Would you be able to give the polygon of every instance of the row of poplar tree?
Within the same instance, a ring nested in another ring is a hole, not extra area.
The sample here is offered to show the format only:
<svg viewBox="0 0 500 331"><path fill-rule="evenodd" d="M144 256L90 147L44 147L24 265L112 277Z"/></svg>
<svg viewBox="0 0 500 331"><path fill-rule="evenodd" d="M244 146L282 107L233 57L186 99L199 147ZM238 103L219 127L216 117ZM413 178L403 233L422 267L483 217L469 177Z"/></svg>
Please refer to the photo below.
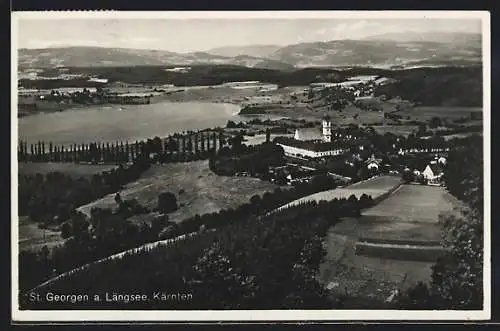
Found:
<svg viewBox="0 0 500 331"><path fill-rule="evenodd" d="M131 162L142 157L149 158L151 154L177 154L200 155L215 151L221 149L227 141L221 132L211 132L200 132L184 134L176 134L163 139L157 137L143 141L137 141L133 143L128 142L75 144L68 146L54 144L51 142L40 141L29 144L25 141L20 141L18 145L18 162L81 162L104 163L118 163Z"/></svg>

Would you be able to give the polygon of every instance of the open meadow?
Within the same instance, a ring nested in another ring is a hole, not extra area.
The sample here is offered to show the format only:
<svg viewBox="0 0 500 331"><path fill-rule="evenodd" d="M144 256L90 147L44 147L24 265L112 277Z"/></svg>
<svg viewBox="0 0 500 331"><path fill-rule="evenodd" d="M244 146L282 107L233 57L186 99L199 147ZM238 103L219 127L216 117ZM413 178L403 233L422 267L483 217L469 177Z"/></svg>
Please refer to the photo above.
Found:
<svg viewBox="0 0 500 331"><path fill-rule="evenodd" d="M190 217L218 211L222 209L233 208L248 202L253 195L273 191L277 186L268 182L248 177L229 177L216 175L208 168L208 161L198 161L194 162L160 165L155 165L149 170L141 175L140 179L132 183L127 184L120 194L123 199L137 199L140 204L151 209L156 208L159 194L163 192L170 192L175 193L179 209L169 215L170 220L178 222ZM114 193L103 198L83 206L78 209L88 215L93 207L106 208L115 208L117 205L114 199Z"/></svg>
<svg viewBox="0 0 500 331"><path fill-rule="evenodd" d="M387 133L390 133L395 135L399 135L407 137L412 133L413 133L418 130L418 126L414 125L374 125L373 127L376 132L381 135L383 135Z"/></svg>
<svg viewBox="0 0 500 331"><path fill-rule="evenodd" d="M335 199L348 198L352 195L354 195L359 199L364 194L371 196L374 200L396 188L401 182L400 177L392 176L379 176L360 182L351 185L344 188L339 188L331 190L319 192L293 201L279 208L283 208L310 201L314 201L318 202L322 200L329 201Z"/></svg>
<svg viewBox="0 0 500 331"><path fill-rule="evenodd" d="M439 213L451 211L457 200L447 193L443 187L418 185L403 185L389 197L377 205L363 212L363 216L379 217L383 217L389 220L397 222L416 223L433 223L437 222Z"/></svg>
<svg viewBox="0 0 500 331"><path fill-rule="evenodd" d="M381 298L388 297L393 288L405 289L420 281L430 280L432 266L436 257L442 252L440 245L441 227L438 222L440 213L451 212L458 202L441 187L414 185L402 185L378 204L364 211L360 218L347 218L330 228L329 232L325 240L327 255L320 269L322 283L334 292L347 290L356 295L374 294ZM358 185L358 189L372 184L368 181Z"/></svg>
<svg viewBox="0 0 500 331"><path fill-rule="evenodd" d="M405 108L395 113L396 114L407 118L408 116L412 119L417 120L427 121L434 117L442 117L452 119L456 119L464 117L470 117L471 112L482 112L482 107L469 107L439 106L437 107L425 107Z"/></svg>
<svg viewBox="0 0 500 331"><path fill-rule="evenodd" d="M251 136L247 136L243 137L245 138L244 144L247 145L251 146L255 145L259 145L265 142L266 140L266 134L256 134L258 135ZM271 134L270 137L271 142L274 138L279 137L286 137L293 138L294 134Z"/></svg>
<svg viewBox="0 0 500 331"><path fill-rule="evenodd" d="M375 244L392 244L415 245L439 245L441 230L439 219L440 214L454 212L453 208L459 204L443 187L416 185L402 185L385 199L376 205L363 211L360 218L346 220L351 226L339 226L335 229L338 234L355 236L360 241Z"/></svg>
<svg viewBox="0 0 500 331"><path fill-rule="evenodd" d="M339 234L336 226L330 229L325 239L327 254L320 266L319 280L330 292L333 297L348 294L352 301L346 302L350 307L356 304L356 298L370 298L382 301L389 297L394 289L407 289L419 281L425 281L430 279L432 262L418 261L407 261L357 255L356 250L357 237ZM338 224L338 227L350 227L346 220ZM363 308L367 308L366 302L360 304Z"/></svg>
<svg viewBox="0 0 500 331"><path fill-rule="evenodd" d="M19 230L18 234L19 250L22 251L30 250L31 251L37 251L41 250L43 246L47 246L49 250L54 247L58 245L63 244L64 240L60 235L60 232L49 229L42 229L38 227L38 224L29 220L29 217L19 217Z"/></svg>

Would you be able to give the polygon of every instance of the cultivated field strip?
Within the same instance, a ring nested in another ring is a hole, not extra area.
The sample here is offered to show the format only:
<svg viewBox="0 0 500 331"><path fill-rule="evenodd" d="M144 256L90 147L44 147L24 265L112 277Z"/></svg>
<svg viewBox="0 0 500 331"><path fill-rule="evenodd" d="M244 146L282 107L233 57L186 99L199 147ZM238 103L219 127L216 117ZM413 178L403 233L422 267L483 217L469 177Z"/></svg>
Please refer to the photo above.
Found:
<svg viewBox="0 0 500 331"><path fill-rule="evenodd" d="M345 188L340 188L316 193L293 201L275 210L276 211L292 206L312 201L329 201L336 199L348 198L352 195L355 195L358 199L364 194L372 197L375 201L379 201L396 191L400 186L402 182L399 177L391 176L379 176L353 184Z"/></svg>

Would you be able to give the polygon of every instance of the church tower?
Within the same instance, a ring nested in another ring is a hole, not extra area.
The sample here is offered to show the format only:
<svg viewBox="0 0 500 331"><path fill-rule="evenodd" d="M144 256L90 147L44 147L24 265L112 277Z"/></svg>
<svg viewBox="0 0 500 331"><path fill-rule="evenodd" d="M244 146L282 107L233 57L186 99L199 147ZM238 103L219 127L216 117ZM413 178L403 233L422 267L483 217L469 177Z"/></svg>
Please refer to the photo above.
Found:
<svg viewBox="0 0 500 331"><path fill-rule="evenodd" d="M331 131L332 127L331 120L329 116L326 116L323 118L322 125L323 141L326 142L331 142L331 135L332 135Z"/></svg>

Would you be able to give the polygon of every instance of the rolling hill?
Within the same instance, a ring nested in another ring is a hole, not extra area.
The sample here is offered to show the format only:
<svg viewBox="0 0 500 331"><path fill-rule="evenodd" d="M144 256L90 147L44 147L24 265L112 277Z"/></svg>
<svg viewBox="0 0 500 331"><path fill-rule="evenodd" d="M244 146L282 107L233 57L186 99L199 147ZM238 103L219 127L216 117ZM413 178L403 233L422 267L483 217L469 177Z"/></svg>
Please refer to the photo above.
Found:
<svg viewBox="0 0 500 331"><path fill-rule="evenodd" d="M206 52L215 55L230 57L234 57L242 55L265 58L269 56L276 51L282 47L277 45L252 45L248 46L231 46L215 48L209 50Z"/></svg>
<svg viewBox="0 0 500 331"><path fill-rule="evenodd" d="M85 47L69 47L38 49L19 49L18 54L19 69L36 68L73 67L97 67L130 66L175 65L211 64L216 65L228 64L249 67L272 69L282 69L293 68L293 65L283 63L275 60L246 55L241 55L234 57L229 57L211 54L204 52L178 53L161 50L151 50L115 48Z"/></svg>
<svg viewBox="0 0 500 331"><path fill-rule="evenodd" d="M481 35L472 33L448 32L439 32L435 31L431 32L426 32L406 31L404 32L390 33L375 35L363 38L363 40L387 40L399 42L433 42L445 44L457 44L468 45L472 47L480 48L481 44Z"/></svg>
<svg viewBox="0 0 500 331"><path fill-rule="evenodd" d="M254 45L242 47L222 47L203 52L179 53L162 50L151 50L116 48L82 47L68 47L37 49L19 49L19 66L21 70L27 68L51 68L59 66L72 67L92 67L163 65L187 65L204 64L219 65L226 64L257 68L286 70L295 68L330 66L334 67L345 66L368 66L389 68L393 66L424 65L441 66L479 64L481 60L481 36L476 34L452 33L404 33L378 35L360 40L336 40L324 42L311 42L295 44L282 47L271 45Z"/></svg>
<svg viewBox="0 0 500 331"><path fill-rule="evenodd" d="M322 66L374 66L389 67L397 65L403 65L420 61L431 61L437 64L454 61L477 63L481 60L481 49L480 44L457 42L442 43L426 41L413 41L403 42L378 39L376 40L338 40L326 42L302 43L288 46L278 50L269 57L274 60L291 64L297 67Z"/></svg>

